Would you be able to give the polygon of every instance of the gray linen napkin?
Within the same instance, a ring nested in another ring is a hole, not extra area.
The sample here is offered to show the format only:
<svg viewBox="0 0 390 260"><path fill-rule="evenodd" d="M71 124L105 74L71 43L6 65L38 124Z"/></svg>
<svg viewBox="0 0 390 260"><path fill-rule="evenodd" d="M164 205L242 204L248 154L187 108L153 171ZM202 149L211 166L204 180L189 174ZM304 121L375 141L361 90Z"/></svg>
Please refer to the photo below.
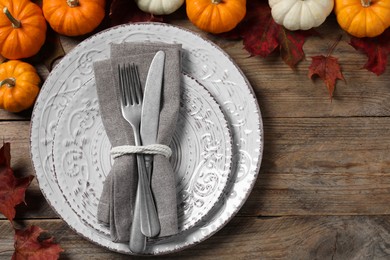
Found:
<svg viewBox="0 0 390 260"><path fill-rule="evenodd" d="M180 96L181 59L180 51L182 46L174 44L152 43L124 43L111 45L111 59L94 62L94 71L102 121L109 139L112 146L129 145L134 145L133 132L130 125L122 117L117 93L119 84L118 73L116 69L119 63L130 62L137 64L143 88L145 83L150 64L156 52L160 50L164 51L166 55L164 73L164 86L162 94L158 138L158 144L169 145L178 116ZM135 155L125 155L116 159L104 183L103 190L98 207L97 217L100 222L110 226L111 239L115 242L124 242L129 240L137 183L137 172ZM154 164L152 176L152 190L154 195L161 228L160 237L172 235L178 232L176 185L175 176L169 159L157 154L154 158Z"/></svg>

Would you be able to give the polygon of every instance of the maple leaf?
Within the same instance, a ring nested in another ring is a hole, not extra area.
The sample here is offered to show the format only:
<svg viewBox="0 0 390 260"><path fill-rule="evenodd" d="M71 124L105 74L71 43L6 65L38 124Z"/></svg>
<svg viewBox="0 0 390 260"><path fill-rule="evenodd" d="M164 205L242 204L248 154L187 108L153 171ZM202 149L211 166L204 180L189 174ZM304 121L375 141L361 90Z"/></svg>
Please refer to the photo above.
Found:
<svg viewBox="0 0 390 260"><path fill-rule="evenodd" d="M266 1L248 1L247 6L247 13L243 21L233 30L227 33L221 34L222 37L229 39L243 38L244 47L252 56L260 56L264 58L268 56L275 51L279 50L281 56L284 62L293 68L305 57L303 49L306 37L317 33L313 30L303 31L290 31L275 22L272 17L270 8Z"/></svg>
<svg viewBox="0 0 390 260"><path fill-rule="evenodd" d="M58 244L54 242L54 238L48 233L44 230L37 226L34 225L24 230L15 230L15 241L14 245L15 251L12 257L12 260L54 260L59 258L59 254L64 251Z"/></svg>
<svg viewBox="0 0 390 260"><path fill-rule="evenodd" d="M11 223L14 218L16 213L15 206L23 202L24 202L25 192L27 188L30 184L34 176L29 176L21 178L16 178L10 165L11 160L10 149L10 143L4 143L2 148L0 150L0 211Z"/></svg>
<svg viewBox="0 0 390 260"><path fill-rule="evenodd" d="M138 7L135 1L123 0L112 0L110 6L109 16L111 20L112 26L133 22L163 22L162 16L157 16L141 11Z"/></svg>
<svg viewBox="0 0 390 260"><path fill-rule="evenodd" d="M322 55L310 57L312 58L312 62L309 68L309 73L308 75L310 79L315 75L319 76L325 83L328 89L331 100L332 99L335 86L337 79L344 80L339 63L337 58L331 56L332 51L333 51L337 44L341 40L341 36L332 46L326 56Z"/></svg>
<svg viewBox="0 0 390 260"><path fill-rule="evenodd" d="M387 64L389 53L390 55L390 27L377 37L369 38L368 37L364 38L351 37L350 43L355 49L365 53L368 58L367 62L364 66L364 68L374 73L379 76L385 72Z"/></svg>

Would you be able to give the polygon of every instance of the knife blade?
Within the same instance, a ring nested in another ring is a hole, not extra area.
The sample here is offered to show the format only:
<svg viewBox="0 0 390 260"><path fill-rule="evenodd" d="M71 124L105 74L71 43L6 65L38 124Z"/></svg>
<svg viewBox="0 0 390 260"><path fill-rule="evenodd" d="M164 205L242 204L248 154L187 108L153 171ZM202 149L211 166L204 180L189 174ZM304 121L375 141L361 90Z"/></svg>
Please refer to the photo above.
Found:
<svg viewBox="0 0 390 260"><path fill-rule="evenodd" d="M143 145L148 145L157 143L157 136L159 123L160 107L162 89L165 58L165 53L162 51L158 51L154 57L151 64L149 69L148 74L145 85L144 94L144 99L142 109L141 125L140 132Z"/></svg>
<svg viewBox="0 0 390 260"><path fill-rule="evenodd" d="M161 97L163 81L165 58L165 52L159 50L155 55L150 65L145 85L141 119L140 136L141 134L142 145L148 145L157 143L157 139L159 123ZM156 209L155 207L155 218L153 213L149 212L149 225L146 225L146 217L147 212L142 211L140 212L141 226L141 230L144 235L150 237L156 236L160 231L160 225ZM144 155L145 162L148 174L149 184L150 183L152 167L153 155Z"/></svg>

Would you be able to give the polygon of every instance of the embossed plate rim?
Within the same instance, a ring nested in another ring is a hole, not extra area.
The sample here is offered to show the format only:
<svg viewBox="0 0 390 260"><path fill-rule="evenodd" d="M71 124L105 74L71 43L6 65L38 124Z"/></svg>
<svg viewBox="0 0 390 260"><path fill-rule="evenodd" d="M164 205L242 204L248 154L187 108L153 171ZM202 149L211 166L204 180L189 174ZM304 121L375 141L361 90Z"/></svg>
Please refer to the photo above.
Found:
<svg viewBox="0 0 390 260"><path fill-rule="evenodd" d="M214 56L213 64L205 64L211 66L220 63L222 67L227 67L222 76L218 70L215 74L216 79L204 77L199 78L190 73L216 97L215 91L219 91L218 84L220 83L230 91L235 94L226 99L226 103L217 100L224 109L224 113L230 113L228 120L233 130L233 135L237 135L238 140L235 140L238 148L236 165L237 169L233 168L237 176L231 183L231 191L221 201L221 208L216 209L212 217L207 222L201 223L186 233L187 237L181 237L180 242L175 241L177 236L172 237L172 241L156 249L152 254L165 254L181 250L205 240L226 225L240 209L248 197L254 185L258 175L261 163L263 151L263 127L260 109L253 90L244 74L234 61L220 48L209 40L190 30L167 24L153 23L136 23L132 24L122 25L97 33L81 43L60 61L56 68L65 63L71 55L77 54L77 50L107 35L123 32L130 35L123 41L132 37L134 32L142 32L140 38L152 35L154 40L170 36L165 42L171 42L175 39L187 47L190 55L194 55L191 51L197 52L202 50L206 52L210 51ZM60 207L63 201L49 201L48 196L52 191L47 189L55 189L51 186L50 180L40 179L41 175L46 175L45 168L45 161L41 161L39 154L42 150L45 156L47 152L45 147L37 147L33 144L41 137L43 142L50 142L50 128L40 131L38 121L38 113L43 110L39 97L33 111L30 138L30 150L34 168L36 170L38 179L42 192L50 204L60 215L64 210ZM62 216L72 229L81 235L98 244L115 251L129 254L126 248L104 241L83 227L76 216ZM244 119L250 118L254 123L251 129L244 129L240 127L247 122L235 122L233 116L240 113L241 109L248 109L248 114L244 114ZM254 132L255 143L250 147L245 147L245 137ZM241 94L245 101L244 107L228 107L234 105L234 101L241 101ZM43 87L40 94L50 92L49 88ZM194 43L201 45L203 49L193 49ZM49 81L55 76L51 73L45 83ZM235 77L236 82L230 82L229 77ZM243 168L244 176L238 176ZM236 86L231 89L230 83ZM247 161L245 159L249 160L250 165L246 165ZM179 40L176 36L183 36ZM200 57L190 56L195 59ZM195 68L199 64L193 64ZM244 148L250 148L247 152ZM188 40L194 41L189 44ZM160 33L165 30L165 34ZM215 80L211 82L206 80Z"/></svg>

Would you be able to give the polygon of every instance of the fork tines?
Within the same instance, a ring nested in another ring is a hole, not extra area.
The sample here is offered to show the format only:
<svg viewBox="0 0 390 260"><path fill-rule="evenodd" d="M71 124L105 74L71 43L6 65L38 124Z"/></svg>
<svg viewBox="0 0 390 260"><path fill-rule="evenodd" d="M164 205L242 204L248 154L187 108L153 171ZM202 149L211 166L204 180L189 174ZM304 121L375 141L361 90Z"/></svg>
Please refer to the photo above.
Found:
<svg viewBox="0 0 390 260"><path fill-rule="evenodd" d="M139 75L137 66L133 63L129 64L127 63L118 65L120 89L121 101L124 106L138 104L142 102L142 89ZM136 95L132 95L133 92Z"/></svg>

